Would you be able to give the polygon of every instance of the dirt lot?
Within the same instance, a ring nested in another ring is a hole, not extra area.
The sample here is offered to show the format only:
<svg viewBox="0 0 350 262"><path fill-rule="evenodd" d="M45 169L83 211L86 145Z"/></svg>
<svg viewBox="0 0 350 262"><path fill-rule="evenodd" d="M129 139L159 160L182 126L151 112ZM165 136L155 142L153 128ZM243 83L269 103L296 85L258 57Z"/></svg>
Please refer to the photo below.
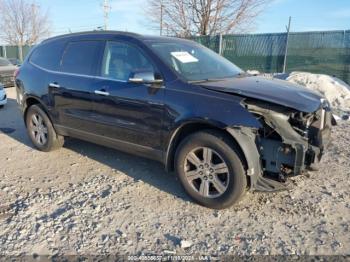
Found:
<svg viewBox="0 0 350 262"><path fill-rule="evenodd" d="M350 125L344 123L335 128L333 135L334 142L323 159L320 170L294 179L292 190L273 194L259 193L247 193L244 199L237 206L221 211L215 211L198 206L187 197L173 174L166 174L161 164L132 156L75 139L69 139L61 150L50 153L42 153L33 148L27 136L23 122L15 101L14 89L8 89L9 103L0 112L0 158L1 162L0 177L0 254L104 254L108 253L131 254L191 254L195 253L206 254L350 254Z"/></svg>

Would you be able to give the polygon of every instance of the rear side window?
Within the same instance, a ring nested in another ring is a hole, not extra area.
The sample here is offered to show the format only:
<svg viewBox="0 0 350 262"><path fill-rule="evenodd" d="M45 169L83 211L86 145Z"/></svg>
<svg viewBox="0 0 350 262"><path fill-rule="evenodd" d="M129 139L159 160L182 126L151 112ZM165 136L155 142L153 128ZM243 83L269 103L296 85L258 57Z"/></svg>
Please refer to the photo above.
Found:
<svg viewBox="0 0 350 262"><path fill-rule="evenodd" d="M64 42L60 41L56 41L54 42L44 43L38 46L33 52L30 58L30 62L34 64L49 70L57 70L59 66L63 50L65 45Z"/></svg>
<svg viewBox="0 0 350 262"><path fill-rule="evenodd" d="M79 41L77 42L69 42L63 54L60 67L60 71L68 73L72 73L84 75L94 75L96 70L96 66L98 62L99 55L103 47L103 41Z"/></svg>

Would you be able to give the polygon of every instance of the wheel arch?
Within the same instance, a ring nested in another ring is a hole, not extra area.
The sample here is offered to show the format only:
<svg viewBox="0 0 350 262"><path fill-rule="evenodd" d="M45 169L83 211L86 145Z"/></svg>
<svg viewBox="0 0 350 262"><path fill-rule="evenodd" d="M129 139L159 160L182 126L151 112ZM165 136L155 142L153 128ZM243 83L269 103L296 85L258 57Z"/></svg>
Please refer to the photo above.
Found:
<svg viewBox="0 0 350 262"><path fill-rule="evenodd" d="M210 123L202 121L191 121L181 125L173 132L168 144L168 147L166 152L164 161L165 163L165 167L167 171L174 171L175 167L175 154L178 147L183 139L189 135L199 131L211 130L219 132L229 139L236 147L240 151L236 153L238 153L244 165L246 171L248 167L248 164L246 156L240 145L233 136L229 133L224 125L216 124L210 122Z"/></svg>
<svg viewBox="0 0 350 262"><path fill-rule="evenodd" d="M29 96L25 98L25 108L23 114L24 122L26 126L26 118L28 110L31 106L37 104L41 106L42 110L46 113L52 123L52 119L51 117L48 113L47 107L45 105L39 98L33 96Z"/></svg>

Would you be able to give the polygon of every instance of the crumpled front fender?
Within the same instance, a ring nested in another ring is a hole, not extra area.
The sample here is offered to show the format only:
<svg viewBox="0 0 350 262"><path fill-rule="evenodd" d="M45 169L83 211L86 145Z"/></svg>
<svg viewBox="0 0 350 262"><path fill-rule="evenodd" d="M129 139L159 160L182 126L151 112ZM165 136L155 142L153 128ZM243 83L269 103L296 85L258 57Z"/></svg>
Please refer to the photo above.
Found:
<svg viewBox="0 0 350 262"><path fill-rule="evenodd" d="M256 143L256 129L249 128L245 127L230 127L232 128L227 128L227 130L237 142L244 154L247 164L247 176L249 177L250 185L250 189L254 191L258 191L271 192L283 190L288 188L283 184L273 180L264 178L263 173L260 156Z"/></svg>

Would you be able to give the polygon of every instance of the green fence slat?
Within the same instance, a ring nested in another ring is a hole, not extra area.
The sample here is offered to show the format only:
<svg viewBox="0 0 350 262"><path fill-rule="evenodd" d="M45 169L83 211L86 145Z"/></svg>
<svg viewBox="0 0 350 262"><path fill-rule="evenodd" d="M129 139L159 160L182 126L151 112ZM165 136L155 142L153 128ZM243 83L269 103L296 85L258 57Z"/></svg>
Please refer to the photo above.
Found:
<svg viewBox="0 0 350 262"><path fill-rule="evenodd" d="M289 37L287 63L287 71L304 71L332 75L337 77L350 84L350 30L341 31L308 32L292 32ZM268 34L246 34L224 35L222 38L222 55L245 70L257 70L271 73L282 72L283 68L285 50L287 37L286 33L276 33ZM219 53L220 36L196 36L191 39ZM8 58L19 58L18 46L6 46L6 54ZM29 53L31 47L25 46L23 49L23 58ZM0 48L0 57L5 55L2 48Z"/></svg>
<svg viewBox="0 0 350 262"><path fill-rule="evenodd" d="M336 31L312 32L292 32L289 37L287 63L287 71L305 71L315 73L327 74L337 77L350 84L350 30L342 31ZM222 55L229 60L246 70L256 70L273 73L282 72L286 45L287 33L277 33L273 34L250 34L224 35L222 38ZM199 36L192 39L217 52L219 49L219 37Z"/></svg>
<svg viewBox="0 0 350 262"><path fill-rule="evenodd" d="M4 46L6 50L6 54L4 51L3 46L0 46L0 57L5 57L5 53L7 58L15 58L19 59L19 51L18 46ZM32 47L30 46L23 46L23 58L25 58L27 54L28 54Z"/></svg>

